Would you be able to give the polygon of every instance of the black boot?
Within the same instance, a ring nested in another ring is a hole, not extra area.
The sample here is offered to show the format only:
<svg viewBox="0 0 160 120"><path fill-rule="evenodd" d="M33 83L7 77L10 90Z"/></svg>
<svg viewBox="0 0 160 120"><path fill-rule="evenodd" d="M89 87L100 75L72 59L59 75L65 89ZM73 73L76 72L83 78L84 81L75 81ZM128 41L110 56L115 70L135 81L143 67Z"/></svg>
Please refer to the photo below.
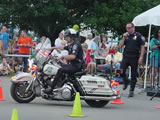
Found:
<svg viewBox="0 0 160 120"><path fill-rule="evenodd" d="M57 84L57 83L59 79L56 79L56 76L55 79L53 81L51 86L48 86L48 88L44 89L43 92L48 94L52 93L53 90Z"/></svg>
<svg viewBox="0 0 160 120"><path fill-rule="evenodd" d="M48 88L44 89L43 92L48 94L51 93L52 93L53 89L52 87L48 86Z"/></svg>
<svg viewBox="0 0 160 120"><path fill-rule="evenodd" d="M134 91L129 91L129 93L128 97L133 97L134 95Z"/></svg>
<svg viewBox="0 0 160 120"><path fill-rule="evenodd" d="M133 97L134 95L134 91L136 83L132 82L131 81L130 90L128 97Z"/></svg>
<svg viewBox="0 0 160 120"><path fill-rule="evenodd" d="M127 78L124 78L123 81L123 90L126 90L128 86L129 82Z"/></svg>

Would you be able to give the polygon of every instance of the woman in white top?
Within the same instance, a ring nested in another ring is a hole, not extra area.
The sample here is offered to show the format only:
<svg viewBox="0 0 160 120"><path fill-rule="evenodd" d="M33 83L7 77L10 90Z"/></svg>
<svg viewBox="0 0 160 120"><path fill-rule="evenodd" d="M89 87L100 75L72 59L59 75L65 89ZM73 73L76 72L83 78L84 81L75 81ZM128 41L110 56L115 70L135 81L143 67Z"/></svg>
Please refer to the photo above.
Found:
<svg viewBox="0 0 160 120"><path fill-rule="evenodd" d="M101 38L101 42L99 46L100 57L101 56L106 57L107 56L108 48L107 42L108 38L106 35L102 35Z"/></svg>

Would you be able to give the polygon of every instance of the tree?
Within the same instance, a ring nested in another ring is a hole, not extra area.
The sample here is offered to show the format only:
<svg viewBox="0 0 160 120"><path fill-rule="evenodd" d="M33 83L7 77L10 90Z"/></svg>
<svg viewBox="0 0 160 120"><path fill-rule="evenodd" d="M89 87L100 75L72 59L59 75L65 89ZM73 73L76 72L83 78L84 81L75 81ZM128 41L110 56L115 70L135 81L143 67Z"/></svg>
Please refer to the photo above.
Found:
<svg viewBox="0 0 160 120"><path fill-rule="evenodd" d="M90 27L91 28L97 30L98 33L104 33L108 30L112 30L113 33L118 34L122 34L125 30L125 24L133 19L137 15L146 10L155 6L160 3L160 0L155 1L153 0L130 0L132 1L126 0L72 0L7 0L0 3L0 23L9 24L13 26L17 26L21 29L35 30L40 36L44 35L48 36L54 43L54 41L60 31L67 28L67 27L71 27L75 24L81 25L79 24L83 22L86 26L86 28Z"/></svg>
<svg viewBox="0 0 160 120"><path fill-rule="evenodd" d="M125 28L126 23L131 22L132 22L133 18L139 14L159 4L160 2L160 0L154 1L156 0L108 0L107 2L104 0L98 0L94 2L94 7L90 8L88 13L89 14L85 16L84 20L85 24L90 25L90 27L95 29L98 30L99 33L104 33L104 31L110 30L117 35L117 34L121 34L125 32L126 31ZM138 30L143 33L147 33L145 27L144 27Z"/></svg>
<svg viewBox="0 0 160 120"><path fill-rule="evenodd" d="M76 9L76 7L74 11L71 7L70 0L22 0L7 0L9 1L5 1L0 4L0 21L1 23L10 24L13 26L17 26L21 29L24 29L33 30L39 34L40 36L45 35L49 37L53 41L54 41L60 31L64 29L68 26L71 26L76 23L77 24L81 23L80 22L79 18L76 16L80 16ZM76 2L76 0L74 0L72 1Z"/></svg>

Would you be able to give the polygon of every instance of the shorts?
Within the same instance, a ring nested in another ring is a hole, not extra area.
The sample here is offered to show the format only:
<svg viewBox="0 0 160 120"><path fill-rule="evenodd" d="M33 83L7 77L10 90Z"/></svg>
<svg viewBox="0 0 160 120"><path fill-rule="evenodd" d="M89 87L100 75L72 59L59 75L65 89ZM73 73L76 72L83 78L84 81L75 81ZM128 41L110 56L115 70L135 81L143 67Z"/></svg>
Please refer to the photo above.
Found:
<svg viewBox="0 0 160 120"><path fill-rule="evenodd" d="M152 67L160 67L160 60L158 59L151 58L150 61L151 68Z"/></svg>

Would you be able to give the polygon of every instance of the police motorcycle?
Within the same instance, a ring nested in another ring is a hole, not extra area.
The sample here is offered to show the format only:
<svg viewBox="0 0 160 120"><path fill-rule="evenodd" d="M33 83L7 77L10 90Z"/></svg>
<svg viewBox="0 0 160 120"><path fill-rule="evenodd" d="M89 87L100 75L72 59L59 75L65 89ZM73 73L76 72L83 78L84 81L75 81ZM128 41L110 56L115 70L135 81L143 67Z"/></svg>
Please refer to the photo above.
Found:
<svg viewBox="0 0 160 120"><path fill-rule="evenodd" d="M80 99L85 101L89 106L94 107L102 107L109 103L109 101L115 100L120 98L120 94L119 96L116 91L112 86L111 81L110 81L105 78L100 76L96 76L86 75L86 71L82 69L82 71L74 74L75 75L70 75L64 74L63 79L59 84L58 82L58 88L60 89L55 89L49 94L44 93L43 90L50 86L58 70L61 66L58 63L55 57L51 55L51 50L44 48L48 45L46 44L51 44L50 40L47 38L46 40L37 54L36 54L34 62L29 62L30 72L31 73L25 73L25 72L17 74L11 78L11 82L12 82L10 90L11 95L14 100L19 103L28 103L35 99L37 97L41 97L44 99L48 100L69 101L74 101L76 93L77 92L81 93L80 94Z"/></svg>

